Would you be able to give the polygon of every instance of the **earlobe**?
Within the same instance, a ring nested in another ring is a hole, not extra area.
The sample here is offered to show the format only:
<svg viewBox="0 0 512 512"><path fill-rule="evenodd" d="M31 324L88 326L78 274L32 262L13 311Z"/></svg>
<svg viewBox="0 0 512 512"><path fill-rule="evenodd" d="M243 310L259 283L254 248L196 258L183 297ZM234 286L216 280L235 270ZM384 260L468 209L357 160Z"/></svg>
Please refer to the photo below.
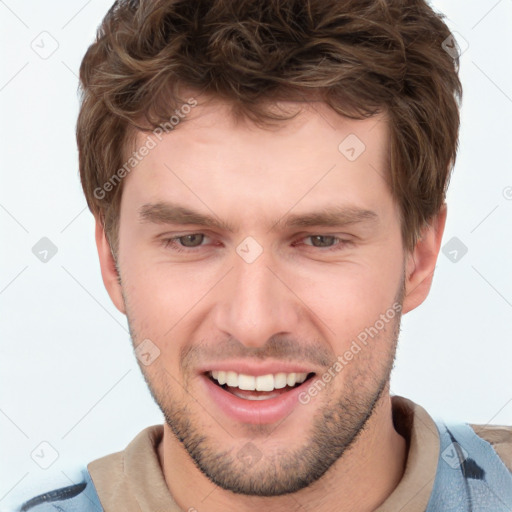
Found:
<svg viewBox="0 0 512 512"><path fill-rule="evenodd" d="M116 263L114 259L110 245L106 237L102 221L97 216L96 218L95 235L102 277L105 287L112 301L116 307L121 313L126 314L121 285L119 281L119 275L116 267Z"/></svg>
<svg viewBox="0 0 512 512"><path fill-rule="evenodd" d="M429 293L440 248L446 220L447 210L446 203L441 208L439 212L422 231L422 235L416 244L413 251L409 252L406 259L405 272L405 295L403 303L403 313L413 310L425 300Z"/></svg>

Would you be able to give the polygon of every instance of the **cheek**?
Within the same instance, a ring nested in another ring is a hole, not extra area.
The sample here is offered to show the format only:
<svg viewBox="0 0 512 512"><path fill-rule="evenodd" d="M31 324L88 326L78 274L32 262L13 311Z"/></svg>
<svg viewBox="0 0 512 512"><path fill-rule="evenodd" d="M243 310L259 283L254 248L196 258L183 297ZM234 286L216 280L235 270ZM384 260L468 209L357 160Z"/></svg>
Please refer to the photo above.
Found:
<svg viewBox="0 0 512 512"><path fill-rule="evenodd" d="M194 317L204 304L203 300L218 280L217 272L212 268L205 268L201 269L161 262L150 261L141 254L136 256L133 252L133 256L125 260L122 268L123 288L128 305L128 312L133 328L138 335L161 341L176 339L176 334L188 324L188 320Z"/></svg>
<svg viewBox="0 0 512 512"><path fill-rule="evenodd" d="M370 389L371 386L380 384L380 379L386 376L393 358L395 344L398 334L396 329L401 307L395 303L399 286L399 272L395 273L394 279L385 278L379 273L373 274L368 268L365 272L352 272L349 277L338 277L327 282L328 290L313 308L321 312L322 318L328 327L324 332L325 338L329 344L335 358L342 366L342 370L338 373L339 378L333 379L332 392L336 396L337 390L344 389L350 392L360 389Z"/></svg>
<svg viewBox="0 0 512 512"><path fill-rule="evenodd" d="M373 326L380 316L392 310L399 293L402 277L402 265L399 257L379 265L373 261L345 263L335 268L331 267L320 270L319 268L305 272L296 280L297 286L294 290L313 313L310 317L321 330L326 339L336 340L332 342L337 353L366 328Z"/></svg>

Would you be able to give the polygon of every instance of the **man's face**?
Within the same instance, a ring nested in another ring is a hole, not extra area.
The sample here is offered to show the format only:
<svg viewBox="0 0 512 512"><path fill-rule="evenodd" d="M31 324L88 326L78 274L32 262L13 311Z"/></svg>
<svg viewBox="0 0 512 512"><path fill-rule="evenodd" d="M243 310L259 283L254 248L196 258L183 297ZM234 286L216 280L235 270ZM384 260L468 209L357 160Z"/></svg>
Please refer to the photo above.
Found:
<svg viewBox="0 0 512 512"><path fill-rule="evenodd" d="M398 210L384 179L388 170L388 131L383 116L359 121L341 118L321 103L311 104L292 121L283 122L277 130L260 129L248 122L236 125L223 103L199 104L174 131L164 136L149 152L125 180L120 215L118 260L125 308L135 346L144 341L147 353L160 356L141 367L153 395L165 415L166 421L203 473L220 486L243 494L276 495L298 490L319 478L343 454L369 419L388 382L394 356L403 294L404 258ZM139 135L137 147L147 142L147 134Z"/></svg>

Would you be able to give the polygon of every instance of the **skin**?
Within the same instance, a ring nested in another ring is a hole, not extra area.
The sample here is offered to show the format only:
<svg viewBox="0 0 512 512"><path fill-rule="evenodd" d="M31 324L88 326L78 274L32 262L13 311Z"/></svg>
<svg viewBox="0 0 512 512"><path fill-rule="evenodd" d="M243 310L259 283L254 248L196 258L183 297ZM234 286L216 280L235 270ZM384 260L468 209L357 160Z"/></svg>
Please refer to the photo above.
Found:
<svg viewBox="0 0 512 512"><path fill-rule="evenodd" d="M228 359L306 363L320 378L361 333L398 302L404 314L421 304L429 292L446 218L445 206L426 228L413 251L406 251L402 243L399 213L385 180L389 147L387 121L383 114L366 120L346 120L320 103L286 105L301 114L274 130L259 128L247 121L235 122L226 103L206 100L193 109L184 122L161 140L124 180L119 225L119 249L116 265L102 226L97 219L96 237L103 279L112 301L128 318L134 346L149 338L161 352L149 366L140 365L152 393L167 419L158 453L169 490L182 510L259 510L372 511L386 500L401 479L406 458L406 442L393 428L389 383L399 329L398 314L306 405L297 405L285 419L275 424L242 423L224 414L205 392L201 368ZM196 224L152 222L141 218L141 207L168 201L231 224L233 230ZM332 226L284 227L284 220L334 206L373 211L373 218ZM337 149L348 134L356 134L367 148L353 163ZM256 260L248 264L235 250L248 235L264 250ZM195 233L206 234L199 247L175 249L191 238L175 240L168 246L163 240ZM259 454L257 463L250 464L239 456L249 446ZM146 134L137 137L136 148L144 142ZM319 239L328 247L316 247Z"/></svg>

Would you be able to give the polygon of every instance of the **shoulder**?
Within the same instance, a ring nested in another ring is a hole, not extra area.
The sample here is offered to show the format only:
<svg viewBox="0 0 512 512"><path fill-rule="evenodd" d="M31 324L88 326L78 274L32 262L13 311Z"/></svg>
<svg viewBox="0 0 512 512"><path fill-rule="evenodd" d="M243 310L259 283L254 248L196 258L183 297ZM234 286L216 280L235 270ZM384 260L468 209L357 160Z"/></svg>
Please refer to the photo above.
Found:
<svg viewBox="0 0 512 512"><path fill-rule="evenodd" d="M471 427L476 434L490 444L508 469L512 472L512 426L488 425L484 425L470 424Z"/></svg>
<svg viewBox="0 0 512 512"><path fill-rule="evenodd" d="M48 491L44 493L31 498L26 501L13 512L102 512L102 508L94 486L87 470L85 468L82 472L83 477L82 481L76 484Z"/></svg>

